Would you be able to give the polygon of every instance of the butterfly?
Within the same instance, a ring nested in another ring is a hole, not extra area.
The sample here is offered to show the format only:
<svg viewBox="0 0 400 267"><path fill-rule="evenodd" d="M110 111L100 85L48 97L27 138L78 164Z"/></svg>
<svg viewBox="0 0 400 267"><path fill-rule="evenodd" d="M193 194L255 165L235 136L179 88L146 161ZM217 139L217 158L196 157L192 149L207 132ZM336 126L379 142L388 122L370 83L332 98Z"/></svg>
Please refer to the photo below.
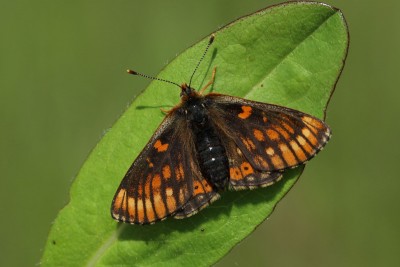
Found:
<svg viewBox="0 0 400 267"><path fill-rule="evenodd" d="M276 105L258 102L232 96L214 93L202 94L213 83L215 75L214 69L211 81L198 92L190 86L194 74L214 39L212 35L203 55L192 74L189 85L185 83L181 85L165 80L148 76L128 69L129 73L174 84L180 87L181 102L168 113L145 147L128 170L114 196L111 207L111 216L118 221L133 224L151 224L169 217L178 218L185 218L193 215L219 198L221 192L228 189L233 190L251 189L269 186L280 180L285 170L305 163L317 154L329 140L331 131L324 121L300 111Z"/></svg>

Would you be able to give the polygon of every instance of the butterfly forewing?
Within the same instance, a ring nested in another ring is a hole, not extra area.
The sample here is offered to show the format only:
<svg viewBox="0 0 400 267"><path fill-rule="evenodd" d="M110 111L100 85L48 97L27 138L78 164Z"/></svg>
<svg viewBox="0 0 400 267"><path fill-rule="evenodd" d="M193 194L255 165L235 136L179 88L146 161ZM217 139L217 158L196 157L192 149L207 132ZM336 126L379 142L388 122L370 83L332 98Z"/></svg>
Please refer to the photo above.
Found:
<svg viewBox="0 0 400 267"><path fill-rule="evenodd" d="M318 153L328 141L330 137L330 129L324 122L312 116L299 111L275 105L257 102L240 98L217 94L210 94L205 97L209 100L209 106L210 115L223 133L234 141L240 151L250 163L251 167L264 172L272 172L295 167L306 162Z"/></svg>
<svg viewBox="0 0 400 267"><path fill-rule="evenodd" d="M182 141L182 135L187 129L186 119L171 112L162 123L149 142L127 172L120 185L113 199L111 210L112 216L117 220L129 223L140 224L146 224L161 220L173 214L178 210L189 200L193 193L193 185L191 169L191 165L193 150L190 140L187 142Z"/></svg>

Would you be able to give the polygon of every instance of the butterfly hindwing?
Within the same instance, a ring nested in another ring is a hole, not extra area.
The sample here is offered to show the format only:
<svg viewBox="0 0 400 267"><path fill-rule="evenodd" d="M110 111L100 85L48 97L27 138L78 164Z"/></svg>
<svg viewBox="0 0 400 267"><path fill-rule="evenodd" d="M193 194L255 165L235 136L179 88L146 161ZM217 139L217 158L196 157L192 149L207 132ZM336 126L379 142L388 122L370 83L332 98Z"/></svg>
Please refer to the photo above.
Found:
<svg viewBox="0 0 400 267"><path fill-rule="evenodd" d="M252 189L256 188L269 186L278 181L282 178L282 171L269 172L261 171L253 167L249 161L244 155L243 153L233 140L227 136L223 136L222 132L223 141L229 162L229 170L230 174L229 183L230 188L234 190Z"/></svg>
<svg viewBox="0 0 400 267"><path fill-rule="evenodd" d="M328 141L330 137L330 129L322 120L296 110L275 105L263 103L225 95L215 94L209 94L205 96L209 101L209 106L210 116L221 129L224 134L233 140L253 168L265 172L273 172L295 167L306 162L318 153Z"/></svg>
<svg viewBox="0 0 400 267"><path fill-rule="evenodd" d="M193 194L190 200L179 210L177 212L174 216L174 218L179 219L189 217L195 214L202 209L206 207L213 202L219 198L220 196L212 185L212 184L207 181L201 174L202 173L195 171L193 178Z"/></svg>
<svg viewBox="0 0 400 267"><path fill-rule="evenodd" d="M184 206L193 194L193 184L191 168L192 156L192 145L190 141L185 142L181 135L187 130L186 120L174 113L170 113L164 120L149 142L127 172L120 185L113 199L111 210L112 216L117 220L134 224L146 224L161 220L173 214L183 206Z"/></svg>

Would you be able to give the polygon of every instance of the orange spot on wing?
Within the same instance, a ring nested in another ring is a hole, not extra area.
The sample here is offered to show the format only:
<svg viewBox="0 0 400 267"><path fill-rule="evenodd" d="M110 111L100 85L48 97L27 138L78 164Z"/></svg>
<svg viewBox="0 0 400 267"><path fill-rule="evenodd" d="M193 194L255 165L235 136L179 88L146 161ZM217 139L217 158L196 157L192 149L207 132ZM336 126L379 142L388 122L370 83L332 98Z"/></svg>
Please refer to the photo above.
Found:
<svg viewBox="0 0 400 267"><path fill-rule="evenodd" d="M154 148L157 149L158 152L165 152L168 148L169 144L168 143L162 144L163 143L159 140L157 140L154 145Z"/></svg>
<svg viewBox="0 0 400 267"><path fill-rule="evenodd" d="M285 166L282 160L279 156L280 155L275 154L275 155L271 157L271 160L273 164L276 169L281 169L285 167Z"/></svg>
<svg viewBox="0 0 400 267"><path fill-rule="evenodd" d="M157 194L153 194L153 198L155 210L156 213L159 218L162 218L166 216L166 212L165 205L163 201L160 193L155 193Z"/></svg>
<svg viewBox="0 0 400 267"><path fill-rule="evenodd" d="M184 165L180 164L179 165L176 169L175 167L175 172L176 178L178 181L182 179L183 179L184 175L184 171L183 166Z"/></svg>
<svg viewBox="0 0 400 267"><path fill-rule="evenodd" d="M142 184L139 184L138 187L138 197L141 198L142 198L143 191L143 187ZM150 174L148 177L148 181L150 176Z"/></svg>
<svg viewBox="0 0 400 267"><path fill-rule="evenodd" d="M264 135L260 130L256 129L254 129L253 133L255 138L259 141L261 142L266 140L265 139Z"/></svg>
<svg viewBox="0 0 400 267"><path fill-rule="evenodd" d="M265 168L269 167L268 166L268 164L264 158L258 155L254 157L254 161L259 165Z"/></svg>
<svg viewBox="0 0 400 267"><path fill-rule="evenodd" d="M311 126L320 130L325 129L325 127L323 123L318 120L308 116L303 116L302 119L302 121L306 123L310 126Z"/></svg>
<svg viewBox="0 0 400 267"><path fill-rule="evenodd" d="M152 168L155 166L153 164L150 160L150 158L146 158L146 160L148 164L149 167Z"/></svg>
<svg viewBox="0 0 400 267"><path fill-rule="evenodd" d="M137 215L138 213L137 221L142 222L144 222L144 205L142 199L138 199L137 202Z"/></svg>
<svg viewBox="0 0 400 267"><path fill-rule="evenodd" d="M243 175L243 176L247 176L247 175L255 173L254 172L254 171L251 165L247 162L243 162L240 167L241 171Z"/></svg>
<svg viewBox="0 0 400 267"><path fill-rule="evenodd" d="M235 180L239 180L243 178L242 174L239 168L237 167L233 167L231 168L230 169L230 179Z"/></svg>
<svg viewBox="0 0 400 267"><path fill-rule="evenodd" d="M279 140L279 135L275 130L269 129L265 131L267 132L266 133L269 138L269 139L274 140Z"/></svg>
<svg viewBox="0 0 400 267"><path fill-rule="evenodd" d="M272 147L268 147L265 151L266 151L267 155L272 156L276 153L275 152L273 148Z"/></svg>
<svg viewBox="0 0 400 267"><path fill-rule="evenodd" d="M314 148L312 148L310 144L301 136L297 136L296 138L301 147L310 155L313 155L314 153Z"/></svg>
<svg viewBox="0 0 400 267"><path fill-rule="evenodd" d="M199 182L200 181L194 181L193 185L194 187L194 195L196 195L204 193L211 192L212 190L212 186L207 182L208 181L204 179Z"/></svg>
<svg viewBox="0 0 400 267"><path fill-rule="evenodd" d="M298 164L299 163L296 159L294 155L287 145L283 143L279 144L279 146L282 153L283 158L289 166L294 166Z"/></svg>
<svg viewBox="0 0 400 267"><path fill-rule="evenodd" d="M145 184L145 199L149 198L150 196L151 184L151 180L148 179Z"/></svg>
<svg viewBox="0 0 400 267"><path fill-rule="evenodd" d="M239 112L238 117L242 119L246 119L251 116L252 110L253 109L249 106L242 106L241 109L242 109L242 113L240 113Z"/></svg>
<svg viewBox="0 0 400 267"><path fill-rule="evenodd" d="M147 219L150 223L151 222L155 220L155 213L153 209L152 204L150 199L146 199L144 203L146 212Z"/></svg>
<svg viewBox="0 0 400 267"><path fill-rule="evenodd" d="M206 181L208 180L203 179L202 182L203 186L203 190L206 192L211 192L212 190L212 186Z"/></svg>
<svg viewBox="0 0 400 267"><path fill-rule="evenodd" d="M248 150L252 150L256 148L256 147L252 141L248 138L245 138L241 137L241 139L243 143Z"/></svg>
<svg viewBox="0 0 400 267"><path fill-rule="evenodd" d="M287 140L291 138L287 131L281 127L280 126L276 126L276 130Z"/></svg>
<svg viewBox="0 0 400 267"><path fill-rule="evenodd" d="M296 141L292 140L291 142L290 140L290 145L295 153L298 159L303 162L304 161L306 161L307 157L304 153L303 151L297 143Z"/></svg>
<svg viewBox="0 0 400 267"><path fill-rule="evenodd" d="M302 119L303 121L310 124L314 124L314 121L316 121L312 118L308 116L303 116Z"/></svg>
<svg viewBox="0 0 400 267"><path fill-rule="evenodd" d="M194 191L194 195L197 195L203 193L204 191L202 187L202 184L198 181L194 181L193 185Z"/></svg>
<svg viewBox="0 0 400 267"><path fill-rule="evenodd" d="M303 128L302 129L302 134L307 138L311 135L311 131L307 128L305 127Z"/></svg>
<svg viewBox="0 0 400 267"><path fill-rule="evenodd" d="M144 191L145 195L144 202L146 213L147 219L150 223L151 222L155 220L155 216L153 207L151 203L151 199L150 190L151 187L150 180L148 179L144 187Z"/></svg>
<svg viewBox="0 0 400 267"><path fill-rule="evenodd" d="M296 133L295 132L293 128L288 124L286 122L282 122L283 127L287 130L285 131L287 131L292 134Z"/></svg>
<svg viewBox="0 0 400 267"><path fill-rule="evenodd" d="M118 213L118 209L120 209L124 198L126 194L126 190L124 189L120 189L119 193L118 194L115 198L114 203L114 212L117 213Z"/></svg>
<svg viewBox="0 0 400 267"><path fill-rule="evenodd" d="M167 179L171 178L171 170L169 165L165 165L162 170L163 176L166 180Z"/></svg>
<svg viewBox="0 0 400 267"><path fill-rule="evenodd" d="M184 204L183 203L185 199L185 194L186 188L184 189L185 188L181 188L179 192L179 200L180 204Z"/></svg>
<svg viewBox="0 0 400 267"><path fill-rule="evenodd" d="M173 194L169 196L167 194L167 198L166 201L169 212L171 213L175 211L176 211L177 207L176 201L173 195Z"/></svg>
<svg viewBox="0 0 400 267"><path fill-rule="evenodd" d="M176 200L175 200L173 188L171 187L167 187L165 192L166 194L166 202L168 209L170 213L174 212L177 208Z"/></svg>
<svg viewBox="0 0 400 267"><path fill-rule="evenodd" d="M255 149L256 147L253 142L249 139L247 139L248 144L249 144L252 149Z"/></svg>
<svg viewBox="0 0 400 267"><path fill-rule="evenodd" d="M128 199L128 211L130 219L131 220L135 219L134 218L135 210L135 203L134 198L130 197Z"/></svg>
<svg viewBox="0 0 400 267"><path fill-rule="evenodd" d="M318 147L318 143L319 143L315 136L314 135L308 128L303 128L302 130L302 134L309 140L314 147Z"/></svg>
<svg viewBox="0 0 400 267"><path fill-rule="evenodd" d="M155 174L152 180L152 186L153 194L157 192L160 192L161 184L161 178L159 174Z"/></svg>
<svg viewBox="0 0 400 267"><path fill-rule="evenodd" d="M166 194L167 198L173 196L173 188L169 187L167 187L166 190Z"/></svg>

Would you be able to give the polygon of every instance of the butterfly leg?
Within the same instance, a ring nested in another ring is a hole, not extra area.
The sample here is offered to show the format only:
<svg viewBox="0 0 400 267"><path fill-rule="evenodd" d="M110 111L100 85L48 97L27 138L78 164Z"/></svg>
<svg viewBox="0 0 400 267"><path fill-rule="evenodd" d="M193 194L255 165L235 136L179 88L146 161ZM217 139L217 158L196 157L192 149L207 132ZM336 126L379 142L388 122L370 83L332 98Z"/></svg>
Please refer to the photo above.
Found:
<svg viewBox="0 0 400 267"><path fill-rule="evenodd" d="M172 110L168 110L166 109L160 108L161 112L162 112L166 115Z"/></svg>
<svg viewBox="0 0 400 267"><path fill-rule="evenodd" d="M210 80L204 87L199 90L199 93L202 95L205 90L211 85L214 83L216 71L216 67L214 67L212 74L212 76Z"/></svg>

